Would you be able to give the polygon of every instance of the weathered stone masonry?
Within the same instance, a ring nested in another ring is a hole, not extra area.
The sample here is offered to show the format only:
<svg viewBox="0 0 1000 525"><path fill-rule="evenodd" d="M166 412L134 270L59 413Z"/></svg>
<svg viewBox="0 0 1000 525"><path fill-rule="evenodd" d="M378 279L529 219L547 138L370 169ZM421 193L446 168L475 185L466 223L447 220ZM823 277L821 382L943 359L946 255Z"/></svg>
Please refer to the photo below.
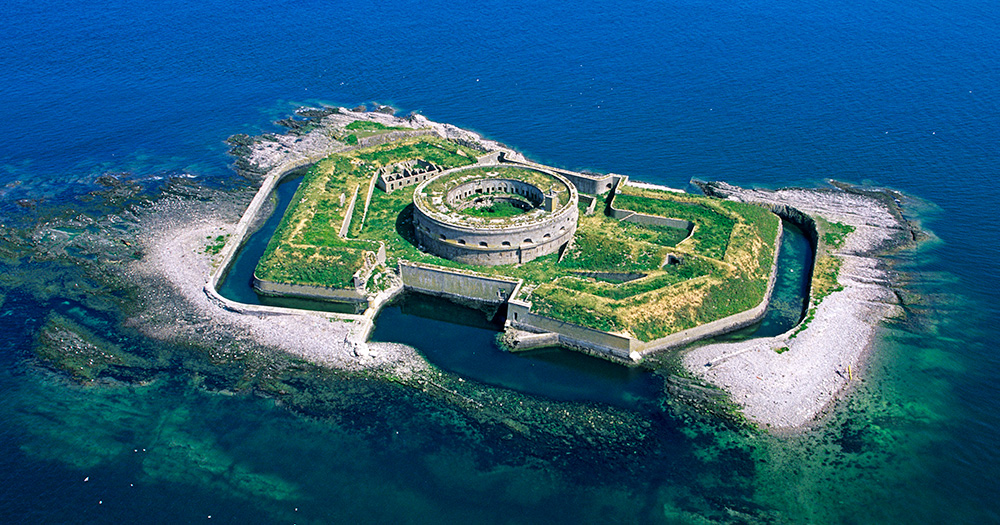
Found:
<svg viewBox="0 0 1000 525"><path fill-rule="evenodd" d="M456 202L460 199L478 194L505 193L521 195L542 207L517 220L498 219L487 222L468 220L454 213L448 214L442 213L420 196L428 183L424 183L415 190L414 229L421 249L449 259L472 265L495 265L523 263L542 256L557 252L570 241L575 233L579 214L577 189L566 179L551 172L544 172L564 185L568 192L568 202L558 202L557 198L526 182L507 178L486 178L466 182L448 190L442 201Z"/></svg>

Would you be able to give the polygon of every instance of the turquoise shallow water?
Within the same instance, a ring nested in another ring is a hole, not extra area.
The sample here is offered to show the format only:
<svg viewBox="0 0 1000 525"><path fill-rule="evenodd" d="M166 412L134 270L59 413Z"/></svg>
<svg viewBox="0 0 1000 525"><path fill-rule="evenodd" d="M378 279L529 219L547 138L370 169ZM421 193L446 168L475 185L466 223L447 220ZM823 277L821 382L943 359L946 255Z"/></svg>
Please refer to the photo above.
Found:
<svg viewBox="0 0 1000 525"><path fill-rule="evenodd" d="M537 2L327 4L279 1L235 10L218 2L111 4L102 9L52 0L8 5L0 14L6 53L0 54L0 224L35 224L55 214L100 216L157 194L170 176L185 175L196 185L227 188L245 183L233 177L223 140L233 133L270 131L300 103L380 101L473 129L514 146L540 162L628 174L644 180L683 188L692 177L766 186L821 184L827 178L889 186L911 196L903 204L934 236L917 250L896 255L908 315L886 326L866 378L823 426L796 437L751 436L693 415L662 391L617 392L625 403L547 401L483 382L481 394L525 403L548 418L527 432L477 418L437 398L392 385L307 374L282 379L323 397L310 403L266 396L253 389L229 396L252 363L220 364L191 348L170 346L138 335L82 264L37 257L16 260L3 240L0 318L4 331L0 368L0 453L5 479L0 485L0 520L11 522L227 521L232 522L608 522L997 522L998 338L997 226L989 211L1000 205L1000 186L994 181L1000 107L1000 19L988 2L676 2L563 5ZM145 363L140 372L124 367L104 372L132 385L81 385L42 365L36 352L52 322L81 326ZM141 188L133 201L90 197L104 174L122 174ZM560 425L589 419L607 422L586 431Z"/></svg>

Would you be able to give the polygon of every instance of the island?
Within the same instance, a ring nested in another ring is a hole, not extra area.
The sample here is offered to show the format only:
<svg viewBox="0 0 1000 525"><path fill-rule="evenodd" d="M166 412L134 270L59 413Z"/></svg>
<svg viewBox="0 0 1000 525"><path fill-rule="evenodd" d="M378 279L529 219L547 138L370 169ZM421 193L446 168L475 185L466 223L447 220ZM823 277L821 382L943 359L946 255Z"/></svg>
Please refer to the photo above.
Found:
<svg viewBox="0 0 1000 525"><path fill-rule="evenodd" d="M434 294L505 315L502 343L511 350L558 345L629 365L659 367L678 362L674 384L687 392L722 392L751 424L778 429L805 426L862 376L876 328L887 317L902 314L882 255L916 240L918 230L905 219L893 192L840 185L818 189L750 190L721 183L701 183L704 195L693 195L614 174L581 173L531 162L515 150L472 132L420 116L329 107L301 109L288 134L230 138L241 174L262 182L238 223L225 225L210 221L167 228L146 240L147 270L168 277L198 311L292 353L340 370L367 371L404 382L428 370L428 363L411 347L368 341L378 311L406 289ZM806 232L815 254L809 305L797 326L778 336L692 346L696 342L756 323L766 312L773 287L783 218ZM253 286L262 294L330 300L352 306L347 313L309 311L237 302L217 291L244 240L270 211L270 195L281 181L305 168L304 178L255 272Z"/></svg>

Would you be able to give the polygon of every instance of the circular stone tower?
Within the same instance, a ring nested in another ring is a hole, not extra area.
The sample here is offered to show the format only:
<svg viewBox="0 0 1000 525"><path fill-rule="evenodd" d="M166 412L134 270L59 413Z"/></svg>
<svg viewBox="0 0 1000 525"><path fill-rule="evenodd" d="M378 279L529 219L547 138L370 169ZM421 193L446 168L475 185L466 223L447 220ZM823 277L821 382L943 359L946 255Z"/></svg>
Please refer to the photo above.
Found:
<svg viewBox="0 0 1000 525"><path fill-rule="evenodd" d="M415 188L413 223L420 249L448 259L475 265L497 265L523 263L542 256L557 252L571 240L576 230L579 213L577 189L569 180L559 174L535 168L496 166L474 166L447 171Z"/></svg>

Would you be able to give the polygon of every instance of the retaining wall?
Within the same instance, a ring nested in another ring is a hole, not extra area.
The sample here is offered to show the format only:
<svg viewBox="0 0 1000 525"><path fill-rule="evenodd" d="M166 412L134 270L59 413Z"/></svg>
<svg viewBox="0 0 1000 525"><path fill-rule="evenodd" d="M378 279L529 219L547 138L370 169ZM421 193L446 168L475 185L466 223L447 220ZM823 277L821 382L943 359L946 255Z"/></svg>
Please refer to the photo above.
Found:
<svg viewBox="0 0 1000 525"><path fill-rule="evenodd" d="M311 285L281 283L259 279L255 274L253 280L253 288L259 293L270 296L289 296L301 298L318 299L341 302L358 303L367 303L366 297L356 289L350 288L341 288Z"/></svg>
<svg viewBox="0 0 1000 525"><path fill-rule="evenodd" d="M519 288L522 281L518 279L500 278L406 261L399 261L400 276L406 288L435 295L496 304L506 302Z"/></svg>
<svg viewBox="0 0 1000 525"><path fill-rule="evenodd" d="M638 341L629 337L609 333L540 315L530 312L531 304L517 300L508 301L507 319L506 323L515 328L533 332L546 332L558 334L558 344L571 348L608 357L621 361L632 361L630 354L634 346Z"/></svg>

